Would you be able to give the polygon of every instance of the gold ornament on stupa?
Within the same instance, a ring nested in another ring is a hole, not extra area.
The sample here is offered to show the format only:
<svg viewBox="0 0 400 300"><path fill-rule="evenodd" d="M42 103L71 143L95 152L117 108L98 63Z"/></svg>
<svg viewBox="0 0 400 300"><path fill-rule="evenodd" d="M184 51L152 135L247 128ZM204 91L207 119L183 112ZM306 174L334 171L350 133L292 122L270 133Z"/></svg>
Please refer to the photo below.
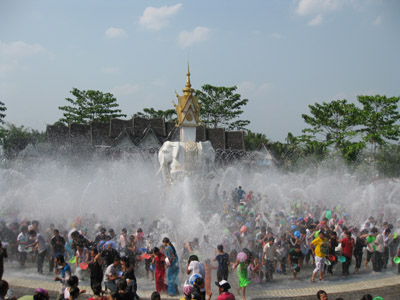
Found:
<svg viewBox="0 0 400 300"><path fill-rule="evenodd" d="M187 78L185 88L181 91L183 91L183 96L176 94L178 100L178 104L174 104L177 113L178 121L178 126L197 126L199 123L200 107L198 103L198 96L193 95L194 91L191 87L190 79L189 64L188 62L187 71Z"/></svg>

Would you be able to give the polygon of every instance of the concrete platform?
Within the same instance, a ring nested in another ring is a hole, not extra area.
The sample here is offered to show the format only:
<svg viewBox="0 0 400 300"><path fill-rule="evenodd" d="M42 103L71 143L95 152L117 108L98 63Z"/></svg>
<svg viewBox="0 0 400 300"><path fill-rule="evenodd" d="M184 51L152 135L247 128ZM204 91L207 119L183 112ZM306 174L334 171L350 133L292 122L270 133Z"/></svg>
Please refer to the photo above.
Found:
<svg viewBox="0 0 400 300"><path fill-rule="evenodd" d="M336 275L328 275L324 281L313 283L310 282L312 270L311 266L304 268L298 276L299 280L295 282L291 275L275 275L272 283L250 284L246 290L246 299L294 299L298 300L303 299L314 299L318 290L324 290L328 293L330 300L340 296L346 299L360 299L363 295L369 291L373 297L380 296L387 300L396 300L400 299L400 277L397 273L397 268L392 268L381 273L374 273L369 270L361 270L360 274L356 275L352 275L346 278ZM3 278L8 281L17 296L19 292L25 293L38 287L41 287L55 294L60 290L62 284L53 281L54 275L50 273L42 275L37 274L33 266L23 270L11 267L7 268ZM151 294L155 289L155 282L142 277L138 276L138 294L145 299L149 299ZM232 286L231 292L235 293L237 299L243 299L236 291L237 283L237 277L235 272L229 274L229 280ZM87 290L87 297L82 296L82 300L91 296L91 291L88 280L82 280L79 288ZM212 299L216 299L218 294L217 289L213 283L212 283L212 291L213 295ZM171 297L167 295L162 295L162 299L178 299L183 296ZM182 274L182 283L186 277ZM216 280L213 273L213 282Z"/></svg>

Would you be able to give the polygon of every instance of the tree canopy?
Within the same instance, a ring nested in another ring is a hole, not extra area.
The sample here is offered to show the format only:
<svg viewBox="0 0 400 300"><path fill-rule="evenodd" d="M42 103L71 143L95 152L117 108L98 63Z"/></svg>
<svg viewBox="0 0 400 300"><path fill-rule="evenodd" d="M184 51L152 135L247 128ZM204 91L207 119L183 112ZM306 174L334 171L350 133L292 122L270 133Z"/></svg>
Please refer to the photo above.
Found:
<svg viewBox="0 0 400 300"><path fill-rule="evenodd" d="M4 121L4 117L5 119L6 114L4 113L7 109L4 103L0 101L0 124L4 124L5 123Z"/></svg>
<svg viewBox="0 0 400 300"><path fill-rule="evenodd" d="M302 117L307 124L311 126L310 128L303 129L303 133L310 134L313 140L318 140L328 146L333 145L338 150L342 145L350 140L357 134L355 128L359 123L359 115L360 117L359 109L352 103L347 103L347 100L336 100L328 103L324 102L322 104L316 103L313 105L309 105L311 115L303 114Z"/></svg>
<svg viewBox="0 0 400 300"><path fill-rule="evenodd" d="M126 115L121 113L119 106L116 102L116 98L110 93L105 93L94 90L81 91L75 88L70 92L76 99L66 98L65 100L71 104L69 105L59 107L60 110L64 111L63 116L59 121L67 124L72 123L88 124L92 121L106 122L113 118L126 117Z"/></svg>
<svg viewBox="0 0 400 300"><path fill-rule="evenodd" d="M4 151L5 156L8 158L13 158L18 156L19 152L25 149L28 144L35 144L39 143L44 142L45 138L45 133L37 130L30 129L23 126L17 126L11 123L7 123L5 127L1 129L1 135L0 141Z"/></svg>
<svg viewBox="0 0 400 300"><path fill-rule="evenodd" d="M235 93L237 86L229 87L218 87L207 84L202 86L201 90L196 90L196 95L199 96L199 103L201 107L200 114L200 118L202 123L211 128L224 127L231 130L240 130L245 129L246 126L250 124L250 120L243 120L239 119L243 112L242 108L248 103L249 99L242 99L240 94Z"/></svg>
<svg viewBox="0 0 400 300"><path fill-rule="evenodd" d="M385 96L375 95L377 96L358 96L358 101L362 105L361 112L361 121L362 127L360 130L363 140L372 145L372 150L374 157L376 153L376 145L382 146L388 141L398 141L400 136L399 126L398 122L400 118L400 115L398 111L398 104L400 97L392 97L388 98Z"/></svg>
<svg viewBox="0 0 400 300"><path fill-rule="evenodd" d="M167 121L175 121L176 119L176 111L175 109L161 110L156 110L153 108L145 108L144 107L143 112L139 112L135 114L134 113L134 117L139 117L149 119L160 118L164 118L166 122Z"/></svg>

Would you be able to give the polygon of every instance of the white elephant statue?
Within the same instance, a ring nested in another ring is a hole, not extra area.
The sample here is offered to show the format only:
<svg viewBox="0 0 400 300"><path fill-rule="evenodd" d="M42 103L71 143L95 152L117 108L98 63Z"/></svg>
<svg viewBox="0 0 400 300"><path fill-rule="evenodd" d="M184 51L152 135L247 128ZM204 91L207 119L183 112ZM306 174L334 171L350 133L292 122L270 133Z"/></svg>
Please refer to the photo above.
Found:
<svg viewBox="0 0 400 300"><path fill-rule="evenodd" d="M206 176L214 169L215 155L215 151L209 141L201 142L174 142L166 141L160 149L158 155L160 166L160 170L166 183L171 183L182 176Z"/></svg>

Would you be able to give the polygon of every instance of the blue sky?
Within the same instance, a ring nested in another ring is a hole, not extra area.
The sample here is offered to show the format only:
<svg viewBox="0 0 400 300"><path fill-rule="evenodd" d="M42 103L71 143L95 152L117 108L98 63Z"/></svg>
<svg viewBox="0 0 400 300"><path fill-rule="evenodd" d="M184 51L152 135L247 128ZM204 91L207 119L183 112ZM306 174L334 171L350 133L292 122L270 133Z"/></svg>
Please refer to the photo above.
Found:
<svg viewBox="0 0 400 300"><path fill-rule="evenodd" d="M124 113L130 116L146 107L161 109L171 108L175 89L180 95L185 83L186 63L190 61L192 87L198 90L205 83L218 86L237 86L242 97L250 99L242 117L251 120L249 129L266 134L269 139L283 141L289 131L296 135L306 126L300 114L308 112L308 104L345 98L352 103L358 94L384 94L388 96L400 96L400 20L400 0L308 0L276 1L258 0L238 1L234 0L170 1L112 1L94 0L88 1L40 0L34 1L0 0L0 100L8 106L6 121L40 130L58 120L63 114L57 107L64 105L73 87L84 90L92 89L113 93Z"/></svg>

